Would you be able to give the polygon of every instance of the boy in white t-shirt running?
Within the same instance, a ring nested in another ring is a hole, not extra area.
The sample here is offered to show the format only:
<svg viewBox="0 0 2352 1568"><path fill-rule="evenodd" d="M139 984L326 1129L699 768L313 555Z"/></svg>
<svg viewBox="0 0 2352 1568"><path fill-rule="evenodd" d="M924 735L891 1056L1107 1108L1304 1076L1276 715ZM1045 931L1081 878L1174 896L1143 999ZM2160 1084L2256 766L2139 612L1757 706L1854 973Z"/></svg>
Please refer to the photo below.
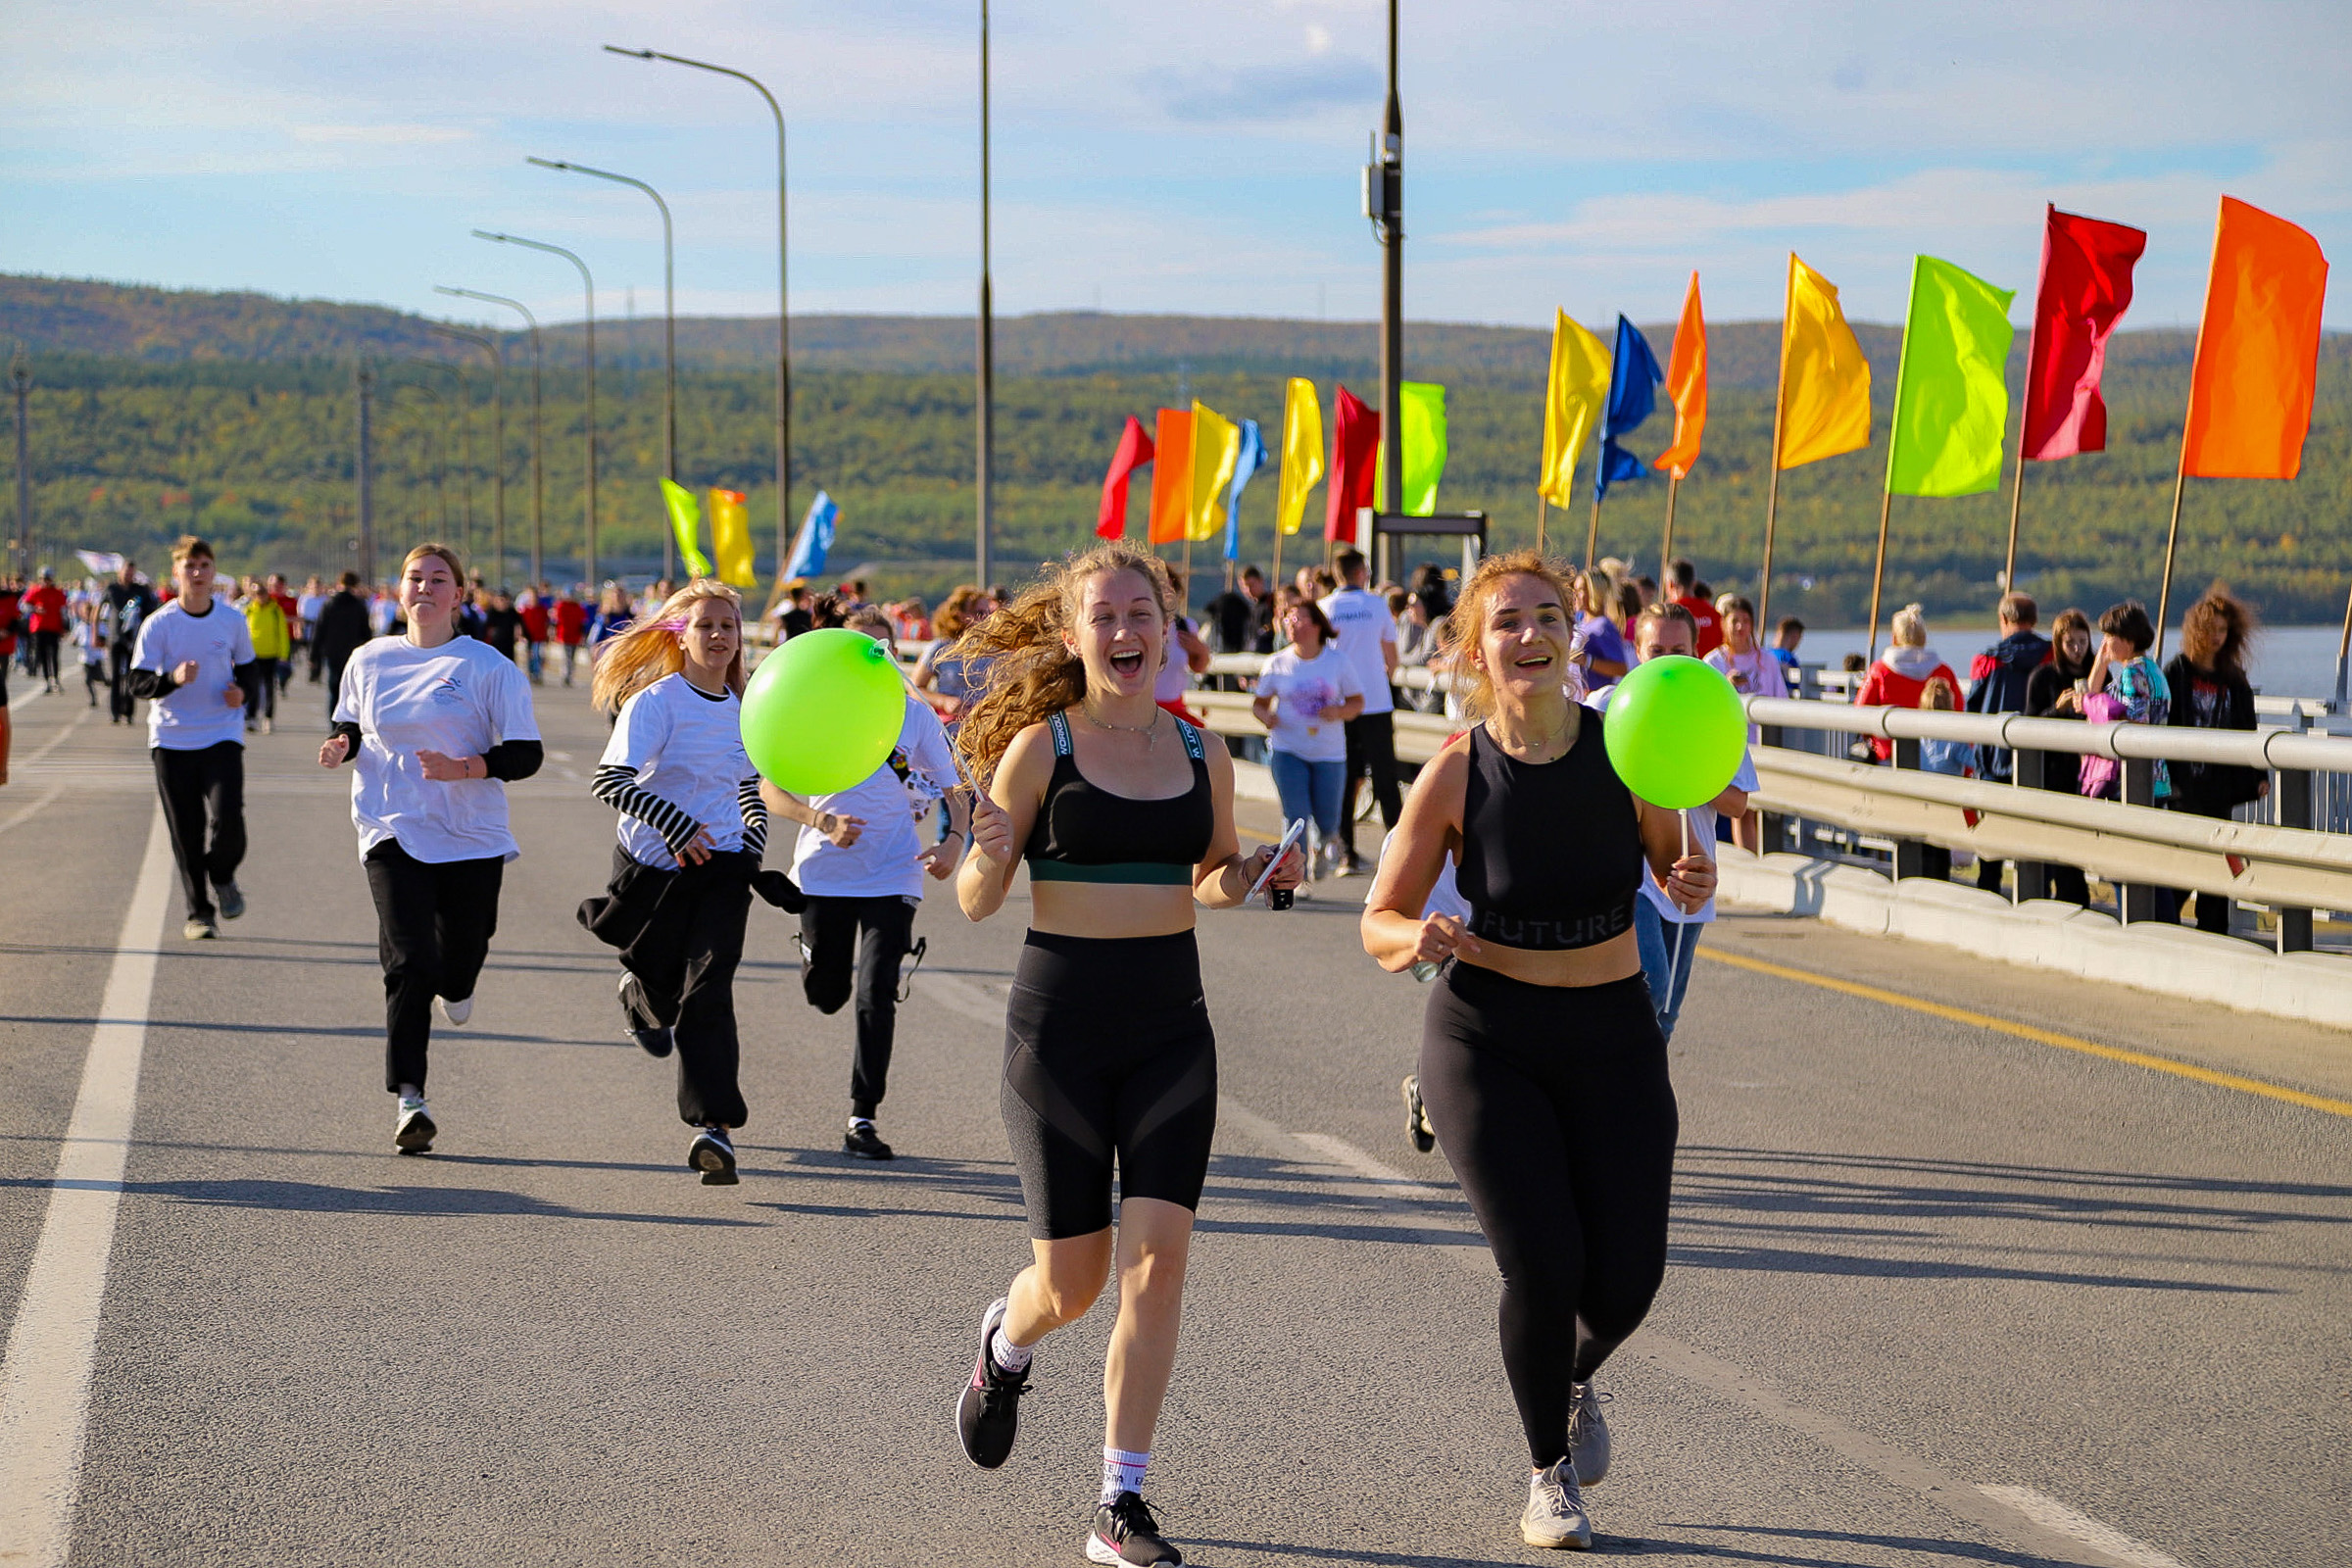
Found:
<svg viewBox="0 0 2352 1568"><path fill-rule="evenodd" d="M802 916L804 995L821 1013L836 1013L855 994L856 1043L844 1153L879 1161L895 1157L875 1127L893 1054L902 964L910 952L919 963L923 947L911 935L927 877L943 881L954 875L969 837L969 807L944 727L930 705L908 693L899 743L882 767L851 789L804 800L765 783L761 788L772 813L799 824L792 873L808 902ZM871 609L853 613L847 625L888 644L893 634L886 614ZM944 796L950 820L948 836L926 845L917 824Z"/></svg>
<svg viewBox="0 0 2352 1568"><path fill-rule="evenodd" d="M218 937L218 920L240 918L247 904L233 877L248 847L242 805L245 685L258 668L246 618L214 595L214 553L209 543L190 534L174 543L172 556L176 597L140 623L130 662L129 694L151 700L148 715L152 758L185 899L184 938L194 940Z"/></svg>
<svg viewBox="0 0 2352 1568"><path fill-rule="evenodd" d="M732 989L769 822L757 776L740 738L740 695L745 683L739 596L718 582L698 579L608 644L592 678L592 702L617 719L592 781L591 792L622 812L609 894L580 906L580 923L620 952L619 997L630 1034L650 1055L678 1057L677 1106L681 1119L696 1130L686 1160L708 1186L738 1182L731 1133L749 1118L738 1078L740 1047Z"/></svg>

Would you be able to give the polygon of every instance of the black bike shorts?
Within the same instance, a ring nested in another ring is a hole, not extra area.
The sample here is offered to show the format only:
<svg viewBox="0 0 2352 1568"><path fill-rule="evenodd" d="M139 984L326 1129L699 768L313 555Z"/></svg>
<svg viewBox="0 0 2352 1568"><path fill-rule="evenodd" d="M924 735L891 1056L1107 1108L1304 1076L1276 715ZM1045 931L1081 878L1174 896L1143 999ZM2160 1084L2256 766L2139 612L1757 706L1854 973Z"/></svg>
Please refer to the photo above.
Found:
<svg viewBox="0 0 2352 1568"><path fill-rule="evenodd" d="M1093 1234L1111 1226L1114 1159L1121 1199L1151 1198L1198 1210L1214 1132L1217 1085L1213 1035L1202 994L1194 933L1129 939L1089 939L1031 931L1019 961L1007 1014L1002 1107L1013 1157L1021 1178L1033 1238L1055 1241Z"/></svg>

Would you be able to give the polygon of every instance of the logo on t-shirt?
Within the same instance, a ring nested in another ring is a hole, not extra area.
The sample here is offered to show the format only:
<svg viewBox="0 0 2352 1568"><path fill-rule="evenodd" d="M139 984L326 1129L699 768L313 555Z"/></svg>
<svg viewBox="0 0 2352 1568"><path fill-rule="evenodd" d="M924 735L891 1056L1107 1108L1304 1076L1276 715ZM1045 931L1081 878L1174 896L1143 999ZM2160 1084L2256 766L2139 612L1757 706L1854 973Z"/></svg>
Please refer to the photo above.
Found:
<svg viewBox="0 0 2352 1568"><path fill-rule="evenodd" d="M439 706L458 706L465 700L462 688L455 676L444 676L430 688L430 700Z"/></svg>

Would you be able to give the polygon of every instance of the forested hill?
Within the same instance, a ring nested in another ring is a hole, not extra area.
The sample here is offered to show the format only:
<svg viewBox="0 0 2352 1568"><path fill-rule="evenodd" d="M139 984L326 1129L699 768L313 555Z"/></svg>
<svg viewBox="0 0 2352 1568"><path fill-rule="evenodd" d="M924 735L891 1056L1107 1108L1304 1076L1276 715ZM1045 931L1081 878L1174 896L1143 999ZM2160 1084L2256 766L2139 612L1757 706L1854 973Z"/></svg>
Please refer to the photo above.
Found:
<svg viewBox="0 0 2352 1568"><path fill-rule="evenodd" d="M32 535L51 562L74 547L153 554L185 527L216 536L229 569L339 570L352 560L357 360L375 368L375 516L385 547L440 532L484 547L504 473L511 577L524 559L531 513L527 357L509 356L503 447L493 448L489 376L481 355L450 357L420 318L379 309L0 277L0 351L21 340L30 363ZM1062 315L1001 322L994 515L1006 575L1089 538L1103 468L1124 419L1191 398L1278 429L1286 374L1374 393L1375 331L1364 324ZM794 521L821 484L842 507L835 569L865 564L888 590L935 593L962 574L974 514L971 322L946 318L812 318L794 321ZM2110 451L2032 467L2026 484L2020 575L2047 599L2097 607L2128 594L2154 600L2193 347L2187 332L2121 333L2109 361ZM2182 585L2227 576L2276 620L2333 619L2352 577L2352 337L2326 341L2316 412L2298 482L2192 481L2182 522ZM1440 504L1493 514L1497 545L1531 538L1547 333L1433 323L1408 334L1408 372L1446 384L1451 447ZM1773 322L1710 326L1714 387L1703 458L1680 491L1676 541L1720 588L1752 587L1761 551L1777 333ZM1865 326L1881 445L1784 475L1773 604L1821 624L1857 623L1867 602L1898 340L1892 328ZM773 569L773 321L687 322L678 406L680 477L748 494L764 572ZM637 573L659 564L661 400L658 323L641 322L635 355L617 323L600 322L598 406L602 565ZM1887 596L1982 616L2000 564L2009 507L2002 493L1894 504ZM553 573L567 574L581 536L586 387L568 338L548 352L543 535ZM1656 566L1665 487L1653 478L1613 492L1601 522L1601 549ZM1243 550L1268 556L1275 486L1264 479L1243 498ZM1551 514L1552 541L1581 554L1588 508ZM1668 438L1665 413L1629 443L1648 455ZM0 442L0 499L14 488L13 443ZM1647 329L1662 361L1672 328Z"/></svg>

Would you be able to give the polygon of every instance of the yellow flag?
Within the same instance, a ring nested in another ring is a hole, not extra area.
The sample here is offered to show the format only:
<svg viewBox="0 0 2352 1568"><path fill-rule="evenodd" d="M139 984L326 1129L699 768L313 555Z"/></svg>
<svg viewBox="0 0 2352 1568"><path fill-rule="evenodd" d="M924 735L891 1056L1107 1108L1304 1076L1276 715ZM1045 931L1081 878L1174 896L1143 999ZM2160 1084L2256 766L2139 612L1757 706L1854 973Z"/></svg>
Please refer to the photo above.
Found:
<svg viewBox="0 0 2352 1568"><path fill-rule="evenodd" d="M1298 533L1310 493L1325 474L1324 438L1318 399L1314 384L1306 378L1290 378L1287 385L1277 513L1279 533L1288 536Z"/></svg>
<svg viewBox="0 0 2352 1568"><path fill-rule="evenodd" d="M1227 524L1226 502L1240 454L1240 427L1195 399L1193 406L1192 478L1187 536L1191 541L1206 541L1216 536Z"/></svg>
<svg viewBox="0 0 2352 1568"><path fill-rule="evenodd" d="M756 587L757 580L745 495L713 486L708 493L713 551L716 558L720 581L738 587Z"/></svg>
<svg viewBox="0 0 2352 1568"><path fill-rule="evenodd" d="M1556 311L1544 408L1544 448L1538 487L1540 495L1555 507L1572 505L1574 471L1608 394L1612 359L1606 347L1592 334L1571 319L1564 311Z"/></svg>
<svg viewBox="0 0 2352 1568"><path fill-rule="evenodd" d="M1778 467L1787 468L1868 447L1870 436L1870 368L1840 309L1837 288L1791 253L1781 366Z"/></svg>

